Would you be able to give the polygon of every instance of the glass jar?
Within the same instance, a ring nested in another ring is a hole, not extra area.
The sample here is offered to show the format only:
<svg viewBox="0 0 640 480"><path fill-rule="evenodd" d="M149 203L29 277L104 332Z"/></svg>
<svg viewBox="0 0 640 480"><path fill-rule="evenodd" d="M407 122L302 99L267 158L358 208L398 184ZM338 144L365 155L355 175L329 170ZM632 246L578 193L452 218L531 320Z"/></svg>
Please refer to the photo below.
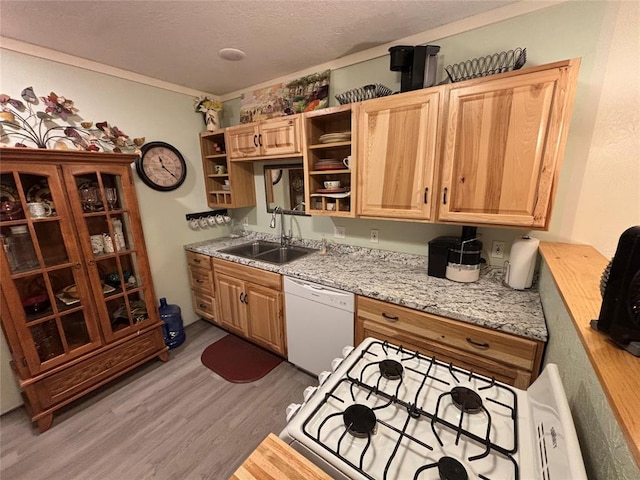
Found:
<svg viewBox="0 0 640 480"><path fill-rule="evenodd" d="M23 271L37 268L39 265L35 250L29 233L26 225L16 226L11 227L11 234L8 238L8 249L10 253L9 256L13 256L15 264L15 270Z"/></svg>

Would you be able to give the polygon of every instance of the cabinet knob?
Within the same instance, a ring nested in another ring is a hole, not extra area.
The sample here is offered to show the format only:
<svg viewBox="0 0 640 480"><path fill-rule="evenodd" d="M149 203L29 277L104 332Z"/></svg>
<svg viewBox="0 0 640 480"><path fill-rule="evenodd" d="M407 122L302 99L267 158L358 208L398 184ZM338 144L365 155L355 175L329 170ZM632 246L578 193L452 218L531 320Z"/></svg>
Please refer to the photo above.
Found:
<svg viewBox="0 0 640 480"><path fill-rule="evenodd" d="M89 260L88 263L89 266L95 266L96 264L97 263L93 260Z"/></svg>

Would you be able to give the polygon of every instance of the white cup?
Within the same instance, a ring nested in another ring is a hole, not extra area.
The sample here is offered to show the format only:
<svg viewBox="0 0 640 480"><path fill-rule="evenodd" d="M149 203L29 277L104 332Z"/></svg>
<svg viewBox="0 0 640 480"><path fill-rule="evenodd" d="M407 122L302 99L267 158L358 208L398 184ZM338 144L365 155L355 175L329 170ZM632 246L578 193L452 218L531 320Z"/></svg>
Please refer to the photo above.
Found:
<svg viewBox="0 0 640 480"><path fill-rule="evenodd" d="M224 182L225 185L230 185L230 181L227 179L225 179Z"/></svg>
<svg viewBox="0 0 640 480"><path fill-rule="evenodd" d="M206 217L200 217L198 220L199 227L203 229L208 228L208 223Z"/></svg>
<svg viewBox="0 0 640 480"><path fill-rule="evenodd" d="M210 215L206 217L206 218L208 225L212 227L216 225L216 220L214 216L212 215Z"/></svg>
<svg viewBox="0 0 640 480"><path fill-rule="evenodd" d="M215 174L219 174L218 175L227 173L226 172L226 166L222 165L215 165L214 168Z"/></svg>
<svg viewBox="0 0 640 480"><path fill-rule="evenodd" d="M345 157L342 161L342 163L346 166L344 167L350 168L351 156L350 154L349 156Z"/></svg>
<svg viewBox="0 0 640 480"><path fill-rule="evenodd" d="M224 223L228 224L231 223L231 217L227 215L224 215L223 217Z"/></svg>
<svg viewBox="0 0 640 480"><path fill-rule="evenodd" d="M219 225L221 225L225 223L224 218L222 215L219 214L215 216L216 223Z"/></svg>
<svg viewBox="0 0 640 480"><path fill-rule="evenodd" d="M91 245L92 251L95 254L99 254L104 252L104 245L103 236L104 235L101 234L97 235L91 235L90 238Z"/></svg>
<svg viewBox="0 0 640 480"><path fill-rule="evenodd" d="M191 218L189 221L189 227L193 230L198 230L200 229L199 222L197 218Z"/></svg>
<svg viewBox="0 0 640 480"><path fill-rule="evenodd" d="M104 247L104 252L107 253L114 253L115 249L114 248L114 244L112 240L110 235L106 233L103 233L102 235Z"/></svg>
<svg viewBox="0 0 640 480"><path fill-rule="evenodd" d="M27 204L27 205L31 218L40 218L50 216L52 212L51 207L47 203L43 202L32 202Z"/></svg>

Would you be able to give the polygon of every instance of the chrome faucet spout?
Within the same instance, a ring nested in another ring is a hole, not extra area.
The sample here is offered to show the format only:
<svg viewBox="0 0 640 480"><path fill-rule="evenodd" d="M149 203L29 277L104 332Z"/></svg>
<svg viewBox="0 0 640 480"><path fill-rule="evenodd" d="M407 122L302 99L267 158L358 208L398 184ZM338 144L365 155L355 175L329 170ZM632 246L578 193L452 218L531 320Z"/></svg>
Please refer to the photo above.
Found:
<svg viewBox="0 0 640 480"><path fill-rule="evenodd" d="M274 229L275 227L276 229L276 222L277 208L279 207L276 207L273 212L272 215L272 217L270 223L270 228Z"/></svg>
<svg viewBox="0 0 640 480"><path fill-rule="evenodd" d="M280 219L280 239L281 247L286 247L291 237L285 234L285 226L284 209L279 206L275 206L273 211L272 218L270 224L271 229L276 227L276 216L279 212L281 218Z"/></svg>

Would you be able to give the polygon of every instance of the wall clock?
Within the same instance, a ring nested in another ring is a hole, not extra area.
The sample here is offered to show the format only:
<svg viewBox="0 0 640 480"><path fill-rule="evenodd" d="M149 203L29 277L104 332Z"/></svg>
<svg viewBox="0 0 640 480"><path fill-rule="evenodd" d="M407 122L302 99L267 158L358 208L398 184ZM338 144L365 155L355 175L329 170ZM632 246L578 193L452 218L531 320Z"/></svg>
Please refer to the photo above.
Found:
<svg viewBox="0 0 640 480"><path fill-rule="evenodd" d="M186 163L182 155L176 148L169 144L164 142L151 142L141 146L141 154L135 162L137 172L142 181L148 186L159 191L169 191L177 189L185 181L187 172Z"/></svg>

